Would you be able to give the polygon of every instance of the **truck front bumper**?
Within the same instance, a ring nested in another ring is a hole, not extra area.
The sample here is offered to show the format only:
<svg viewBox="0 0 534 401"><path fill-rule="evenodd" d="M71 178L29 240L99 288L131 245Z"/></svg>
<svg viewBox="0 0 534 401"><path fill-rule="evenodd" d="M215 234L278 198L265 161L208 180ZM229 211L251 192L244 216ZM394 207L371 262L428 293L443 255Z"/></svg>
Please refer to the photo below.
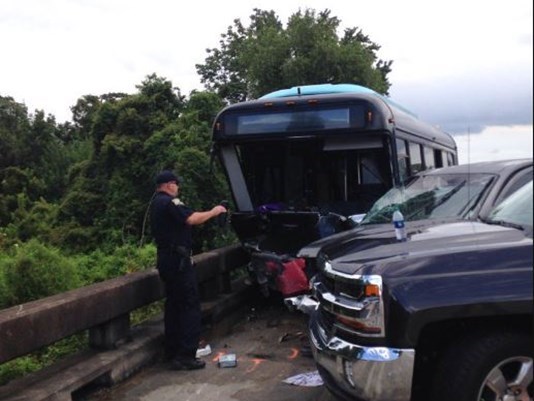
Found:
<svg viewBox="0 0 534 401"><path fill-rule="evenodd" d="M410 401L411 391L415 357L415 350L381 347L365 347L347 342L335 336L329 336L318 321L318 313L317 309L311 316L309 330L312 351L320 373L329 389L338 396L347 400L376 401Z"/></svg>

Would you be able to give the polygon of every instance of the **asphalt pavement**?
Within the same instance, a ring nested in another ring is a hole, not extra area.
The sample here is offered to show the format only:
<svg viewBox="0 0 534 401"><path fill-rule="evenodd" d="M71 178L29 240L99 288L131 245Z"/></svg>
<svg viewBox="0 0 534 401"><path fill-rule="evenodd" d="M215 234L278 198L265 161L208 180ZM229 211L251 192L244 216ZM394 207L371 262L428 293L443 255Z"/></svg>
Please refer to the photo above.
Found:
<svg viewBox="0 0 534 401"><path fill-rule="evenodd" d="M244 316L223 336L215 336L206 331L203 339L211 346L212 354L202 357L206 362L206 369L194 371L170 371L168 362L160 361L144 369L125 381L111 388L100 389L79 399L85 401L232 401L336 401L323 385L312 387L285 383L284 380L303 374L313 378L316 368L313 359L309 354L309 348L306 334L307 316L299 312L291 312L279 301L275 300L270 302L264 302L248 309ZM224 354L236 354L238 366L222 368L218 366L218 357Z"/></svg>

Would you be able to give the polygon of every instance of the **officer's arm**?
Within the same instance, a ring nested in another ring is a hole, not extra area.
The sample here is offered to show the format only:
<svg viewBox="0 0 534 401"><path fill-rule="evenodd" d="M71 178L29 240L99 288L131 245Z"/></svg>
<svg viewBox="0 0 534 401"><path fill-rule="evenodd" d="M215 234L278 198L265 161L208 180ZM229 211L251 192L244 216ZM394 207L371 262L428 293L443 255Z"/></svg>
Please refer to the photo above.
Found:
<svg viewBox="0 0 534 401"><path fill-rule="evenodd" d="M222 213L226 213L226 209L220 205L218 205L208 211L200 212L193 212L186 220L187 225L198 225L203 223L214 217L215 217Z"/></svg>

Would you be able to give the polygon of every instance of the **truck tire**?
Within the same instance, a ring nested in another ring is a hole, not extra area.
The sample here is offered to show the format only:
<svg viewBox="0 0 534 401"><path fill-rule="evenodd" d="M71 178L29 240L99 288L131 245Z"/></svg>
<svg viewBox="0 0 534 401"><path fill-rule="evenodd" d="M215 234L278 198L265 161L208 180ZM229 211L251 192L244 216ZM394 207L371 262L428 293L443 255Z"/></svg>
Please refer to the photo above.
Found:
<svg viewBox="0 0 534 401"><path fill-rule="evenodd" d="M533 401L533 348L529 337L525 334L510 332L484 334L460 341L449 348L444 357L438 365L434 379L432 401Z"/></svg>

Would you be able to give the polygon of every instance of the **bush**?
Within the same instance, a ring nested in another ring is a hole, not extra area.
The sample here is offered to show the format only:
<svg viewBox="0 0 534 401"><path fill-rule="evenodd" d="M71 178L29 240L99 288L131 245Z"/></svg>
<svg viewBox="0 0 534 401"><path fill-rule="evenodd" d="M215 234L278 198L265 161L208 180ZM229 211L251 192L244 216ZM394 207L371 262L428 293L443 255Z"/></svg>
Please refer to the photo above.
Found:
<svg viewBox="0 0 534 401"><path fill-rule="evenodd" d="M156 248L152 243L139 248L133 245L124 245L115 249L111 254L105 254L98 250L86 255L82 255L75 258L75 262L84 285L91 284L137 271L145 270L155 266L156 254Z"/></svg>
<svg viewBox="0 0 534 401"><path fill-rule="evenodd" d="M2 263L5 275L5 283L10 290L10 297L9 301L11 305L22 303L60 293L78 287L80 283L75 264L69 259L61 255L59 250L43 245L36 240L32 240L17 247L12 257L6 257Z"/></svg>
<svg viewBox="0 0 534 401"><path fill-rule="evenodd" d="M75 263L78 268L79 275L83 285L87 285L103 281L109 278L107 270L107 266L104 265L104 260L106 256L100 251L97 250L85 255L79 255L74 257Z"/></svg>
<svg viewBox="0 0 534 401"><path fill-rule="evenodd" d="M0 385L4 385L13 379L23 376L28 373L41 369L42 365L35 357L31 356L23 356L25 357L18 358L14 360L0 365Z"/></svg>

